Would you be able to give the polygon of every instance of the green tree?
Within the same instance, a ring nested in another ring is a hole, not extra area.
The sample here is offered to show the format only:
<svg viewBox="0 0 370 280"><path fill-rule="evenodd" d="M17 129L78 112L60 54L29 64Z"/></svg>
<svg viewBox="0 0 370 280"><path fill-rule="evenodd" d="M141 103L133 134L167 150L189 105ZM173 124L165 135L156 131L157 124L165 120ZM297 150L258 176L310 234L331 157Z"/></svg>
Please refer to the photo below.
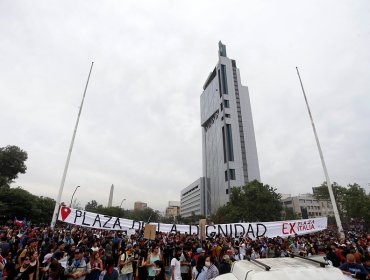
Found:
<svg viewBox="0 0 370 280"><path fill-rule="evenodd" d="M159 213L150 208L148 208L140 210L139 209L133 210L125 210L119 207L120 206L110 207L104 207L95 200L92 200L86 204L85 209L86 211L117 217L130 219L138 221L142 221L147 222L150 218L150 222L158 222L160 219Z"/></svg>
<svg viewBox="0 0 370 280"><path fill-rule="evenodd" d="M282 205L280 201L281 195L277 193L276 189L255 180L242 187L235 187L231 189L230 201L224 206L219 208L215 215L210 216L212 220L217 223L230 223L243 221L247 222L266 221L270 221L279 220L281 217Z"/></svg>
<svg viewBox="0 0 370 280"><path fill-rule="evenodd" d="M370 209L370 195L366 195L365 191L362 187L355 183L347 186L346 192L343 201L343 209L345 209L345 215L347 220L352 219L350 218L357 219L362 219L366 221L370 221L369 217Z"/></svg>
<svg viewBox="0 0 370 280"><path fill-rule="evenodd" d="M103 207L101 204L100 206L96 200L93 200L89 202L85 205L85 211L96 213L98 213L97 211L102 209Z"/></svg>
<svg viewBox="0 0 370 280"><path fill-rule="evenodd" d="M24 174L27 169L25 162L28 157L27 153L18 147L9 145L5 147L0 147L0 206L1 212L0 219L3 222L8 220L12 220L16 217L20 219L25 219L34 223L49 223L54 209L54 200L47 197L37 197L21 187L11 188L10 185L18 176L19 173Z"/></svg>
<svg viewBox="0 0 370 280"><path fill-rule="evenodd" d="M147 221L154 222L159 222L160 218L158 211L155 211L151 208L149 207L141 210L137 209L128 211L127 215L129 219L140 221L149 222Z"/></svg>
<svg viewBox="0 0 370 280"><path fill-rule="evenodd" d="M316 199L321 200L330 200L329 192L328 189L327 184L328 183L324 182L318 187L314 188L313 193ZM342 203L344 199L346 192L346 188L339 185L335 182L333 182L332 185L333 192L335 199L337 202L338 203Z"/></svg>
<svg viewBox="0 0 370 280"><path fill-rule="evenodd" d="M15 188L3 188L0 192L0 205L2 209L0 218L3 222L7 220L14 220L15 217L19 219L25 219L35 224L42 223L49 223L52 216L55 203L53 199L46 197L40 197L36 196L25 190L20 187Z"/></svg>
<svg viewBox="0 0 370 280"><path fill-rule="evenodd" d="M25 174L27 168L25 162L28 157L27 152L23 151L19 147L15 146L8 145L8 146L0 148L0 187L7 187L17 178L19 173Z"/></svg>
<svg viewBox="0 0 370 280"><path fill-rule="evenodd" d="M293 208L285 207L283 207L283 220L294 220L299 219L299 216L294 212Z"/></svg>
<svg viewBox="0 0 370 280"><path fill-rule="evenodd" d="M113 217L117 217L124 218L125 216L125 211L121 208L119 206L116 206L112 207L101 207L97 209L97 213L102 213L100 214L108 215Z"/></svg>
<svg viewBox="0 0 370 280"><path fill-rule="evenodd" d="M343 187L334 182L332 185L334 195L337 205L340 216L342 221L348 222L352 219L362 219L368 223L370 220L370 194L366 194L365 190L361 186L356 183L350 184L346 187ZM314 188L314 196L319 200L330 200L328 189L326 182L324 182L318 187Z"/></svg>

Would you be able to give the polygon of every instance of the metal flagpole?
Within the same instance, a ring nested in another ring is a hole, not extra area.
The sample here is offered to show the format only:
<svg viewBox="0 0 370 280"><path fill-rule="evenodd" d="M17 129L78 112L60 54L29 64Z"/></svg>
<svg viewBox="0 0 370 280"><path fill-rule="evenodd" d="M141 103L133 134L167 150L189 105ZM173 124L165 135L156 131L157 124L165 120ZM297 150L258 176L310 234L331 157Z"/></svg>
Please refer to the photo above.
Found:
<svg viewBox="0 0 370 280"><path fill-rule="evenodd" d="M304 97L309 115L314 133L321 160L322 165L326 179L326 180L328 187L330 199L333 206L333 210L338 229L339 234L342 239L345 237L337 206L332 187L329 177L324 158L323 154L318 137L314 123L312 116L307 99L303 85L298 68L297 66L296 68L297 72L301 86Z"/></svg>
<svg viewBox="0 0 370 280"><path fill-rule="evenodd" d="M55 206L53 215L52 217L51 228L54 228L57 218L59 211L59 207L61 202L61 198L67 173L71 155L75 138L81 113L86 93L89 81L93 66L94 62L92 62L85 87L82 100L79 109L78 115L75 126L72 138L70 145L68 154L61 182Z"/></svg>

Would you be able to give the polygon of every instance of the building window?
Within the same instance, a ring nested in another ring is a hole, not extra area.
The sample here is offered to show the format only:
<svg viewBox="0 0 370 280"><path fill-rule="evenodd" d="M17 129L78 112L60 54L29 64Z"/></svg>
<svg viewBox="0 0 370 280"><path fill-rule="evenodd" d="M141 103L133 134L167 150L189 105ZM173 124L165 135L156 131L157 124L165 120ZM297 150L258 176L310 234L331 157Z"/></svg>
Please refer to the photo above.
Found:
<svg viewBox="0 0 370 280"><path fill-rule="evenodd" d="M232 131L231 126L230 124L226 124L226 134L227 138L228 150L229 161L234 161L233 146Z"/></svg>
<svg viewBox="0 0 370 280"><path fill-rule="evenodd" d="M222 76L221 74L222 82L222 93L224 94L228 94L227 85L226 71L226 67L225 65L221 65L221 72Z"/></svg>
<svg viewBox="0 0 370 280"><path fill-rule="evenodd" d="M225 131L223 126L222 129L222 133L223 147L224 159L224 163L226 163L226 157L227 159L226 155L226 151L225 138Z"/></svg>
<svg viewBox="0 0 370 280"><path fill-rule="evenodd" d="M225 99L224 102L224 107L226 108L230 108L229 101L230 100Z"/></svg>
<svg viewBox="0 0 370 280"><path fill-rule="evenodd" d="M226 119L227 118L230 118L230 114L225 114Z"/></svg>
<svg viewBox="0 0 370 280"><path fill-rule="evenodd" d="M220 104L221 112L223 109L223 103Z"/></svg>
<svg viewBox="0 0 370 280"><path fill-rule="evenodd" d="M229 169L230 173L230 180L236 180L235 171L235 169Z"/></svg>
<svg viewBox="0 0 370 280"><path fill-rule="evenodd" d="M229 193L227 188L226 190L226 194L228 194Z"/></svg>
<svg viewBox="0 0 370 280"><path fill-rule="evenodd" d="M218 70L218 71L218 76L219 90L220 88L219 94L221 98L222 95L221 85L220 70Z"/></svg>
<svg viewBox="0 0 370 280"><path fill-rule="evenodd" d="M229 169L230 173L230 180L236 180L235 169ZM228 173L226 169L225 172L225 181L228 181Z"/></svg>

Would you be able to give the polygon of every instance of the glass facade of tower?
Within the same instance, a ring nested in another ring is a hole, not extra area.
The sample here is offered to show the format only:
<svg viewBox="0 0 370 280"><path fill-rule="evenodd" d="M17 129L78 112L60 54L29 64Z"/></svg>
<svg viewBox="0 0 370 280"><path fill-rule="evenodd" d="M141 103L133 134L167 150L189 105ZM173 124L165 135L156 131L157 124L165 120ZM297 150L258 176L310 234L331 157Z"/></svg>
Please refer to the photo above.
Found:
<svg viewBox="0 0 370 280"><path fill-rule="evenodd" d="M206 210L208 215L214 212L221 206L228 202L229 198L228 187L241 186L255 179L260 180L258 160L248 88L241 85L240 80L239 70L236 66L235 61L226 57L226 47L220 43L219 56L219 62L209 76L204 85L204 90L200 98L202 135L203 139L203 176L207 178L205 188L207 197L206 202Z"/></svg>

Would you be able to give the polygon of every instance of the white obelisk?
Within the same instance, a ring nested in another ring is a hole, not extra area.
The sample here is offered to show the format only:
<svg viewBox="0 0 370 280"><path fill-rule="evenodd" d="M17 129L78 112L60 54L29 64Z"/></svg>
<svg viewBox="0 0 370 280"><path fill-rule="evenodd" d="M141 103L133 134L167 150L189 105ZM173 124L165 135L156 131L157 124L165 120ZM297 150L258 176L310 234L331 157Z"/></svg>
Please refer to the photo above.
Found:
<svg viewBox="0 0 370 280"><path fill-rule="evenodd" d="M114 187L113 183L111 186L109 198L108 203L108 207L112 207L113 195Z"/></svg>

